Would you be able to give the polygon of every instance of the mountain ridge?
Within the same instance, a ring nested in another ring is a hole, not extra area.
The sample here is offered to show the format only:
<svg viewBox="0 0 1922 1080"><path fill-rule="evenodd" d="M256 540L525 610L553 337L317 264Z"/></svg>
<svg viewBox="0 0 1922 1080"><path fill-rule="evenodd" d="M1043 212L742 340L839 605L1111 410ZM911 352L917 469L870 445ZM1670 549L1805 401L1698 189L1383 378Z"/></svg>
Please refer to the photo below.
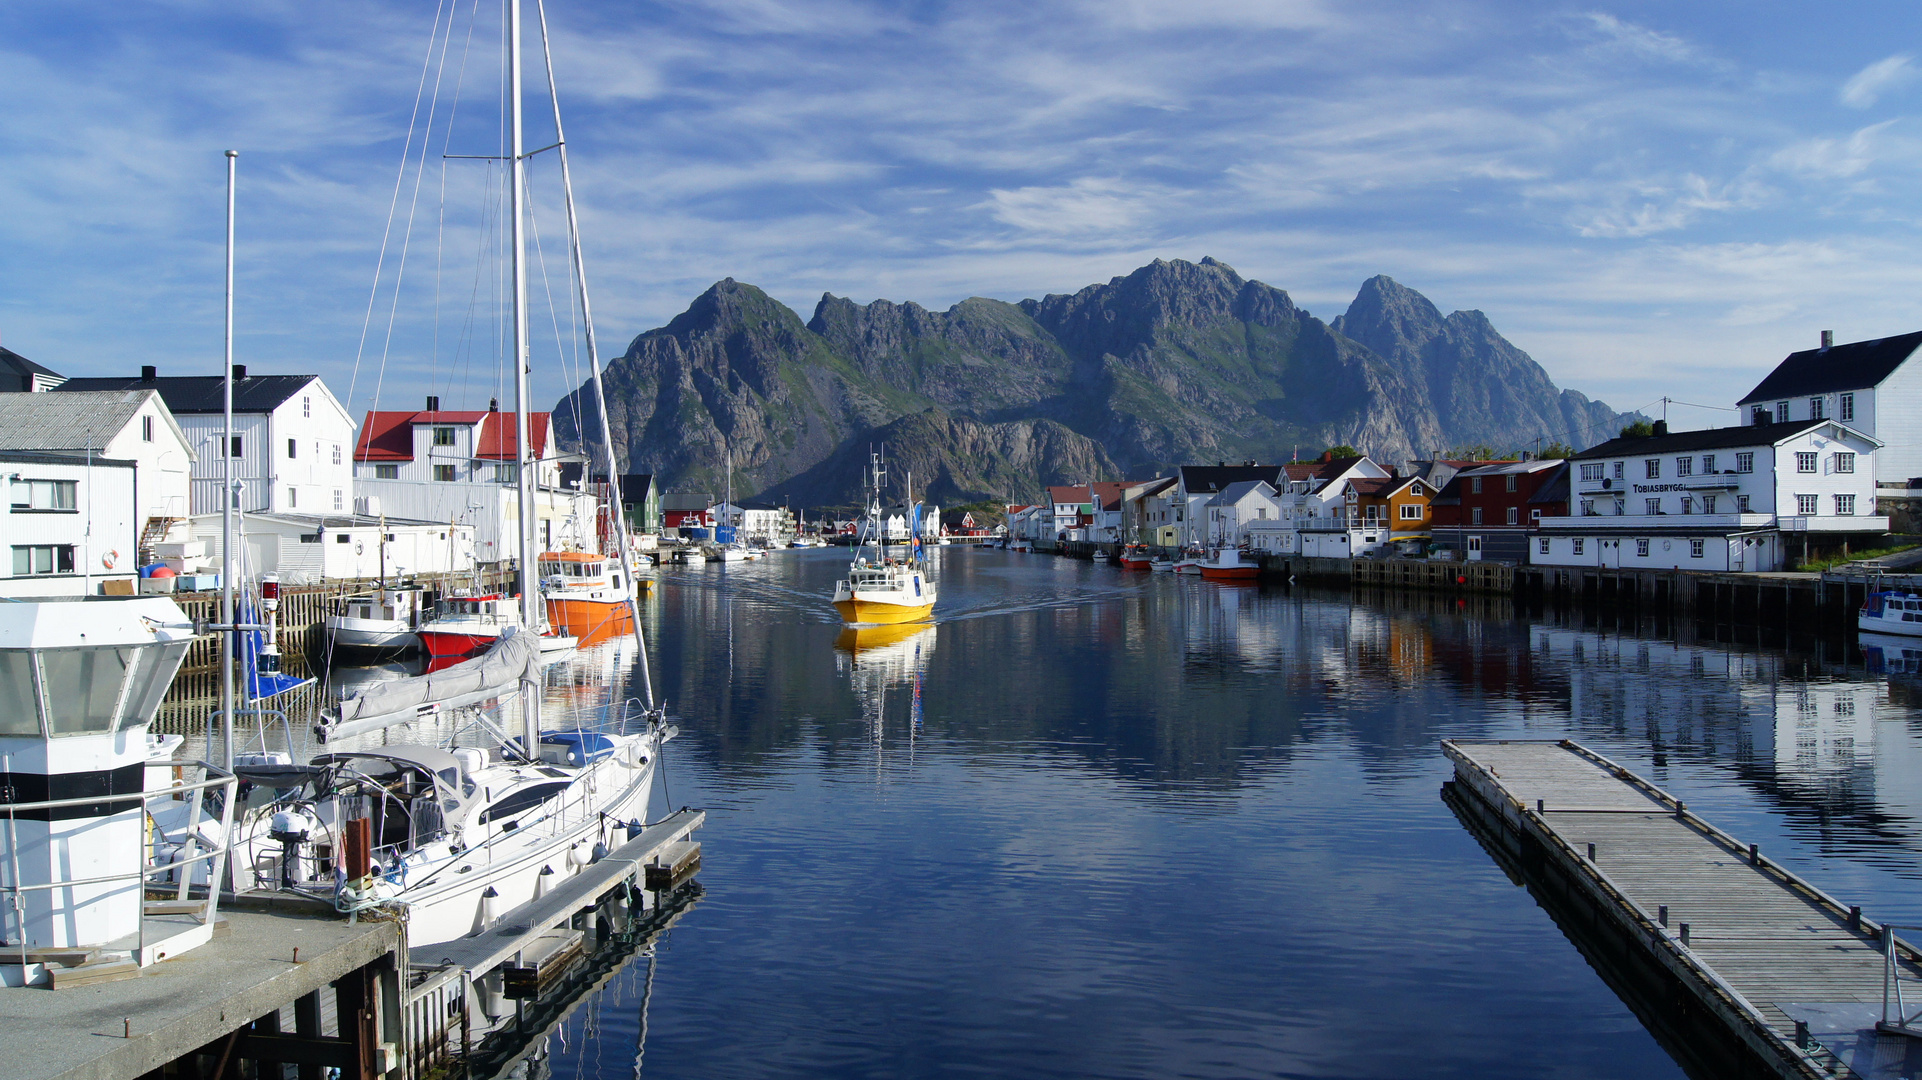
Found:
<svg viewBox="0 0 1922 1080"><path fill-rule="evenodd" d="M731 449L735 488L810 506L855 502L868 444L886 441L938 501L1028 500L1042 485L1160 474L1177 465L1220 460L1282 460L1345 442L1392 463L1476 442L1506 448L1553 440L1584 444L1608 437L1629 417L1554 383L1538 363L1500 335L1481 311L1440 312L1425 296L1381 274L1367 280L1342 316L1325 323L1299 308L1284 290L1241 276L1223 262L1204 260L1159 260L1103 283L1014 303L972 296L942 311L885 299L862 304L824 292L807 322L761 290L730 278L714 284L666 325L640 334L606 370L609 422L627 470L656 473L667 487L720 487ZM581 446L581 430L597 434L591 389L584 384L555 406L557 430L567 445Z"/></svg>

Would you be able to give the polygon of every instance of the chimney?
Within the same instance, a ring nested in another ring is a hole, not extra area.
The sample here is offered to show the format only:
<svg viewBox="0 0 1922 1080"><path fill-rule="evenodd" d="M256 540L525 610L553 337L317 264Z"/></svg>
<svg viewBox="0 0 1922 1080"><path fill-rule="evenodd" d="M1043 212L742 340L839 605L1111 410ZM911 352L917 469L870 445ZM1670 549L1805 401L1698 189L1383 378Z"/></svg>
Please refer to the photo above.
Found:
<svg viewBox="0 0 1922 1080"><path fill-rule="evenodd" d="M236 381L244 380L248 377L246 365L237 365L232 366L232 379Z"/></svg>
<svg viewBox="0 0 1922 1080"><path fill-rule="evenodd" d="M440 400L438 396L430 395L426 397L426 411L431 412L438 412L440 408Z"/></svg>
<svg viewBox="0 0 1922 1080"><path fill-rule="evenodd" d="M1826 352L1832 347L1833 339L1833 335L1831 330L1822 330L1820 333L1820 347L1819 351Z"/></svg>
<svg viewBox="0 0 1922 1080"><path fill-rule="evenodd" d="M1652 434L1655 436L1665 436L1669 434L1667 420L1658 419L1652 422Z"/></svg>
<svg viewBox="0 0 1922 1080"><path fill-rule="evenodd" d="M1333 459L1332 451L1324 451L1318 460L1323 463L1330 463Z"/></svg>
<svg viewBox="0 0 1922 1080"><path fill-rule="evenodd" d="M144 365L141 369L141 382L154 382L157 378L157 366L153 365Z"/></svg>
<svg viewBox="0 0 1922 1080"><path fill-rule="evenodd" d="M499 412L499 403L498 398L490 398L489 407L489 412Z"/></svg>

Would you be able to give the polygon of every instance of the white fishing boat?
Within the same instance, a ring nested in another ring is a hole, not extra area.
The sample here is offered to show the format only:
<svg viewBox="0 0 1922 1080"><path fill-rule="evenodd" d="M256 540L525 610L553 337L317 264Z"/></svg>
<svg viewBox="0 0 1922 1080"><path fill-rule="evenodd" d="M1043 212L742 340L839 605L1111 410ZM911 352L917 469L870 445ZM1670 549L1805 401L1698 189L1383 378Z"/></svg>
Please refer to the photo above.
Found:
<svg viewBox="0 0 1922 1080"><path fill-rule="evenodd" d="M699 547L687 547L677 552L675 560L683 565L693 567L704 567L708 560L705 553Z"/></svg>
<svg viewBox="0 0 1922 1080"><path fill-rule="evenodd" d="M417 635L422 607L420 589L383 589L375 593L345 597L340 611L325 616L324 633L334 651L385 656L394 656L414 651L421 646Z"/></svg>
<svg viewBox="0 0 1922 1080"><path fill-rule="evenodd" d="M910 506L910 534L906 557L898 559L888 556L882 540L883 524L880 498L886 472L879 454L870 454L871 493L868 514L867 542L858 547L846 576L836 582L832 603L844 621L851 624L881 624L915 622L929 617L938 598L936 586L927 574L918 522L920 504Z"/></svg>

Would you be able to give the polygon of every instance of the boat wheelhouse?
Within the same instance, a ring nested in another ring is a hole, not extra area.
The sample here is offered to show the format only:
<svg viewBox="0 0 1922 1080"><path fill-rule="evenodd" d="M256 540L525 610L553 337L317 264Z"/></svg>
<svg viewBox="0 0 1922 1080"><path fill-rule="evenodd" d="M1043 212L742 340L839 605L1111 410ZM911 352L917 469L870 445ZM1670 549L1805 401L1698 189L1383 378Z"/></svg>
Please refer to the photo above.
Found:
<svg viewBox="0 0 1922 1080"><path fill-rule="evenodd" d="M1912 592L1881 590L1869 594L1858 613L1858 627L1860 631L1877 633L1922 636L1922 596Z"/></svg>
<svg viewBox="0 0 1922 1080"><path fill-rule="evenodd" d="M631 631L633 618L630 605L631 593L617 562L606 556L581 552L549 552L540 555L539 566L548 619L552 626L581 638L598 637Z"/></svg>

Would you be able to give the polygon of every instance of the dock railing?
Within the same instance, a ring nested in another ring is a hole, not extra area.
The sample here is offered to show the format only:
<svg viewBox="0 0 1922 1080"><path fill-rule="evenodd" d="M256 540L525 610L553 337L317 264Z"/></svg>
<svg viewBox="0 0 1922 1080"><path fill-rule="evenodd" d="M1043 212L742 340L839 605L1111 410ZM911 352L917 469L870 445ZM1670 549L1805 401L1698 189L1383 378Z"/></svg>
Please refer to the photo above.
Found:
<svg viewBox="0 0 1922 1080"><path fill-rule="evenodd" d="M1922 1007L1911 1013L1903 1001L1901 983L1906 982L1922 982L1917 976L1906 976L1900 971L1899 956L1902 946L1896 934L1897 930L1922 931L1922 925L1905 925L1883 924L1882 931L1884 966L1882 1014L1877 1026L1878 1031L1912 1037L1922 1038L1922 1026L1916 1023L1922 1019Z"/></svg>
<svg viewBox="0 0 1922 1080"><path fill-rule="evenodd" d="M130 881L139 891L140 912L130 961L142 968L207 942L213 935L220 889L208 887L205 898L189 900L193 865L209 862L208 882L220 882L233 846L233 815L239 777L207 762L199 762L209 778L199 782L118 795L105 795L5 804L7 828L3 839L9 882L0 888L20 930L19 965L22 985L33 983L33 953L115 951L107 944L59 949L29 947L26 932L26 893ZM137 864L132 870L91 877L30 884L21 882L17 824L21 813L137 802L142 813L141 830L153 819L148 805L156 799L172 799L187 795L191 804L177 857L164 865L148 864L149 842L144 839L133 847ZM219 841L210 845L200 832L205 790L222 788ZM187 915L197 919L195 924L149 943L147 935L148 916ZM179 877L176 899L149 904L146 897L151 877L171 873ZM192 847L208 849L198 854L187 854Z"/></svg>

